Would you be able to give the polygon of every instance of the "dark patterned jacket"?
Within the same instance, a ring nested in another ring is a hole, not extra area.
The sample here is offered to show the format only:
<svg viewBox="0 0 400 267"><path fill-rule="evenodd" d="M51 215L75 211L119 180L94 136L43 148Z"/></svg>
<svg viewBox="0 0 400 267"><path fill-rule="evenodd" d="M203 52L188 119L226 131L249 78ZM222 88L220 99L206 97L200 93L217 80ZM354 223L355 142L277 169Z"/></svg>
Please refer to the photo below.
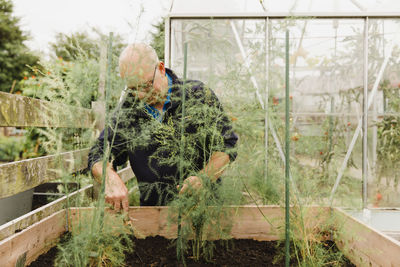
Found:
<svg viewBox="0 0 400 267"><path fill-rule="evenodd" d="M199 81L187 81L185 85L185 108L184 125L182 121L182 102L183 82L171 70L166 69L167 74L172 78L172 84L170 96L171 102L166 105L166 109L160 122L152 117L146 110L143 103L130 94L119 105L113 113L111 123L108 129L108 142L111 147L111 154L114 168L125 163L128 159L139 184L140 196L140 204L148 206L159 205L165 205L176 192L176 186L179 182L180 174L184 179L204 168L213 152L220 151L227 153L231 161L235 159L236 155L234 148L238 138L232 129L231 121L226 115L214 92ZM95 144L90 150L88 164L89 171L95 163L103 159L104 129ZM181 137L182 124L184 128L184 138ZM180 164L182 164L182 173L180 173Z"/></svg>

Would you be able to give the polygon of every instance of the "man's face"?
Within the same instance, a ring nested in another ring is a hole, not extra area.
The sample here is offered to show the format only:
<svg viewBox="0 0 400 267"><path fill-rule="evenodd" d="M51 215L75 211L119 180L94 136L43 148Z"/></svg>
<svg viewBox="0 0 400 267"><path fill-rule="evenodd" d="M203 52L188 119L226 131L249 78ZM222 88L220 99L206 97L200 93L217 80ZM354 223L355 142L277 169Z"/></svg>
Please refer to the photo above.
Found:
<svg viewBox="0 0 400 267"><path fill-rule="evenodd" d="M151 71L141 72L142 75L138 75L137 80L133 83L134 85L129 87L134 95L137 96L140 100L145 102L150 105L154 105L158 103L162 103L164 96L160 80L161 71L160 73L160 66L162 68L158 62Z"/></svg>

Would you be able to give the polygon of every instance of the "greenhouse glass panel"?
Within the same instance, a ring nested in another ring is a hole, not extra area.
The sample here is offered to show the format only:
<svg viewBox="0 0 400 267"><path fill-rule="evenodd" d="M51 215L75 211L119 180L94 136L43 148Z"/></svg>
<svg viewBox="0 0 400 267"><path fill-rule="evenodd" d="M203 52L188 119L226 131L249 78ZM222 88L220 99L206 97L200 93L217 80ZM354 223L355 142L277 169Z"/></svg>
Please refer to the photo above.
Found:
<svg viewBox="0 0 400 267"><path fill-rule="evenodd" d="M282 137L285 131L283 123L284 119L285 76L285 24L289 23L290 39L290 86L291 124L290 128L291 136L291 170L294 180L298 182L300 196L307 196L326 202L339 173L340 168L345 160L345 156L356 129L358 120L362 114L363 62L363 37L364 21L357 19L337 20L327 19L305 20L271 20L272 35L269 42L271 54L269 83L270 81L271 116L276 116L280 126L278 131ZM359 137L347 162L340 185L335 196L335 205L360 206L361 194L360 180L362 176L362 156L361 141ZM314 184L318 184L318 190L315 190ZM308 182L304 183L305 176Z"/></svg>
<svg viewBox="0 0 400 267"><path fill-rule="evenodd" d="M171 25L172 29L171 40L171 68L181 75L183 71L183 44L188 41L188 77L202 81L215 90L218 96L224 98L224 95L241 94L243 98L253 96L256 91L261 90L261 86L265 79L265 34L264 30L265 24L265 20L173 20ZM250 81L250 75L255 77L255 84ZM249 68L245 67L247 63Z"/></svg>
<svg viewBox="0 0 400 267"><path fill-rule="evenodd" d="M285 112L285 30L290 29L290 95L291 177L301 196L309 196L321 203L352 207L372 207L383 190L390 191L390 200L385 205L396 206L398 186L396 159L386 160L390 153L384 152L384 138L380 129L380 123L397 120L398 115L395 102L398 97L392 90L382 89L389 79L392 88L400 82L397 57L393 55L383 73L382 81L375 96L371 98L372 88L390 43L400 42L394 33L400 29L398 19L367 18L366 12L372 12L375 6L390 13L389 4L397 5L389 1L364 1L362 7L359 1L336 1L332 9L335 18L324 17L315 1L298 1L304 4L292 7L289 12L308 12L320 18L282 18L276 13L269 16L270 12L279 12L272 2L264 2L262 7L268 10L246 19L245 10L234 18L230 18L228 10L213 18L208 18L206 13L194 13L190 16L174 18L173 11L170 18L169 65L180 74L183 69L183 43L189 43L188 78L202 80L215 91L234 122L241 138L241 152L236 163L237 173L243 173L242 178L256 176L259 183L273 183L277 190L283 190L285 129L284 124ZM368 108L364 105L364 90L369 91L369 98L374 99ZM300 182L305 177L310 180L310 186L317 181L319 191ZM341 7L347 12L355 12L353 17L341 17ZM248 161L255 161L254 173L248 173ZM363 202L363 182L368 178L367 191ZM364 139L363 118L366 118L368 129ZM389 168L393 178L387 178ZM368 71L364 71L365 63L368 63ZM363 154L363 138L366 150ZM268 199L263 199L264 203L270 203ZM290 3L282 0L282 5ZM349 4L355 9L345 7ZM368 32L364 32L367 24ZM368 51L364 49L366 43Z"/></svg>
<svg viewBox="0 0 400 267"><path fill-rule="evenodd" d="M214 90L235 122L242 141L239 148L243 150L237 161L237 173L243 172L243 177L249 176L247 165L250 160L256 158L253 176L262 181L268 181L282 189L284 172L282 153L284 146L284 140L285 52L285 32L289 22L290 36L290 87L292 155L291 153L293 181L300 177L307 177L311 181L319 181L320 191L302 184L299 188L299 193L310 196L310 191L319 194L314 197L326 202L343 164L345 168L335 199L337 205L361 206L362 153L361 136L357 138L350 157L345 160L345 156L363 112L362 102L363 92L363 54L364 20L358 19L317 19L313 20L255 19L178 19L171 22L171 67L181 74L183 70L183 45L186 41L189 45L188 58L188 78L202 80ZM268 88L268 108L270 123L267 130L268 140L264 139L265 126L264 121L266 116L264 111L266 88ZM268 144L268 152L265 156L265 140ZM268 87L266 82L268 68ZM240 164L242 158L244 166ZM263 166L267 162L267 167Z"/></svg>
<svg viewBox="0 0 400 267"><path fill-rule="evenodd" d="M386 19L370 19L369 24L369 94L373 94L373 100L368 110L369 122L368 141L369 139L369 160L370 170L368 187L369 205L375 207L400 207L400 185L399 181L400 175L400 67L400 49L398 45L400 41L399 28L400 30L400 20ZM378 79L376 93L373 92L373 88ZM378 75L382 67L384 71L382 77ZM384 64L387 57L387 65Z"/></svg>
<svg viewBox="0 0 400 267"><path fill-rule="evenodd" d="M218 96L234 125L236 131L240 137L239 156L232 167L227 170L229 176L250 181L254 187L261 190L259 196L265 196L264 171L265 166L264 156L265 152L264 145L264 124L265 112L261 107L264 103L266 65L265 20L227 20L223 19L215 20L201 19L203 20L173 20L171 24L171 66L177 73L182 74L183 68L183 43L188 42L188 78L200 80L208 85ZM278 168L273 170L278 182L273 185L279 187L279 192L283 191L282 168L282 159L277 159ZM267 199L261 199L260 204L279 200L279 195L270 194ZM251 168L248 167L251 161ZM248 179L249 175L253 179Z"/></svg>

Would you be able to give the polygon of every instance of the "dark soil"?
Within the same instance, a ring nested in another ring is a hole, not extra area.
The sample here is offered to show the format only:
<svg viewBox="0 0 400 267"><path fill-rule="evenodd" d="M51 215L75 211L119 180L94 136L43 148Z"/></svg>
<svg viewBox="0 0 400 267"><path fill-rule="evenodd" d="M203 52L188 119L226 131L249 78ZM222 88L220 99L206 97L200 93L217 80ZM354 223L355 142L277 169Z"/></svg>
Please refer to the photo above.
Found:
<svg viewBox="0 0 400 267"><path fill-rule="evenodd" d="M28 266L35 267L42 267L46 266L47 267L54 266L54 261L58 252L58 248L56 247L52 247L47 253L43 254L36 259L37 260L33 262Z"/></svg>
<svg viewBox="0 0 400 267"><path fill-rule="evenodd" d="M243 239L238 240L224 241L218 241L214 242L215 246L214 254L209 263L203 259L196 261L189 255L185 257L187 266L195 267L200 266L252 266L256 267L261 266L284 266L284 253L283 244L279 244L275 241L261 242L253 240ZM173 241L157 236L155 237L149 237L145 239L134 239L134 252L126 256L126 266L149 266L156 267L160 266L167 267L183 266L183 264L177 260L175 247ZM52 248L49 252L41 256L29 266L53 266L54 259L57 252L57 248ZM326 248L334 253L338 251L334 243L330 241L324 243ZM334 266L355 266L346 259L343 259L343 262ZM290 266L297 266L296 259L292 258ZM188 253L192 252L189 248Z"/></svg>
<svg viewBox="0 0 400 267"><path fill-rule="evenodd" d="M187 266L260 266L284 266L279 264L273 265L272 263L279 250L276 248L277 242L261 242L245 239L233 240L227 242L223 242L219 241L215 242L214 254L209 263L203 259L197 262L192 257L188 256L185 258ZM171 245L171 241L159 236L154 237L149 237L145 239L136 239L134 251L131 255L127 255L126 262L128 266L184 266L177 260L176 253L176 247ZM192 251L188 250L189 254Z"/></svg>
<svg viewBox="0 0 400 267"><path fill-rule="evenodd" d="M54 262L57 254L59 250L56 245L54 247L50 249L47 253L41 255L33 262L28 266L32 267L49 267L54 266ZM68 233L65 233L67 234L62 235L60 239L59 243L64 243L70 239L71 237L72 236Z"/></svg>

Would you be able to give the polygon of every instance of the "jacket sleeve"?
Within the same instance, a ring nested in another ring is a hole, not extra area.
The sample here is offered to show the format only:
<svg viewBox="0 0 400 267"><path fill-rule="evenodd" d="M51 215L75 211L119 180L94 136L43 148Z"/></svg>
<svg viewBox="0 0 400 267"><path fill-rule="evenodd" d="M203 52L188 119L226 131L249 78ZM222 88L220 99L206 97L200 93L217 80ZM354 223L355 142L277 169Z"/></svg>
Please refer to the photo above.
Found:
<svg viewBox="0 0 400 267"><path fill-rule="evenodd" d="M127 161L128 155L126 148L126 142L120 133L119 124L115 118L112 119L112 127L108 127L108 144L111 148L111 153L108 159L109 162L111 159L112 154L114 160L113 161L113 167L116 168L116 166L123 165ZM90 150L88 157L88 169L90 172L94 164L102 160L105 155L104 150L104 130L103 130L93 146Z"/></svg>
<svg viewBox="0 0 400 267"><path fill-rule="evenodd" d="M216 125L216 128L223 140L223 145L218 147L218 151L224 152L228 154L231 161L235 160L237 155L236 148L236 144L238 140L238 135L233 131L231 119L227 115L224 110L221 103L216 95L211 89L207 87L201 82L197 82L197 85L192 87L192 92L197 100L200 100L201 104L205 105L211 110L205 113L211 114L212 118L207 119Z"/></svg>
<svg viewBox="0 0 400 267"><path fill-rule="evenodd" d="M220 113L220 117L218 121L217 122L217 129L219 129L223 138L224 146L225 149L220 152L224 152L228 154L231 161L235 160L237 156L236 144L238 140L238 136L233 130L232 126L232 122L231 120L224 111L222 106L214 92L210 89L206 89L206 90L210 90L211 96L213 103L218 109Z"/></svg>

